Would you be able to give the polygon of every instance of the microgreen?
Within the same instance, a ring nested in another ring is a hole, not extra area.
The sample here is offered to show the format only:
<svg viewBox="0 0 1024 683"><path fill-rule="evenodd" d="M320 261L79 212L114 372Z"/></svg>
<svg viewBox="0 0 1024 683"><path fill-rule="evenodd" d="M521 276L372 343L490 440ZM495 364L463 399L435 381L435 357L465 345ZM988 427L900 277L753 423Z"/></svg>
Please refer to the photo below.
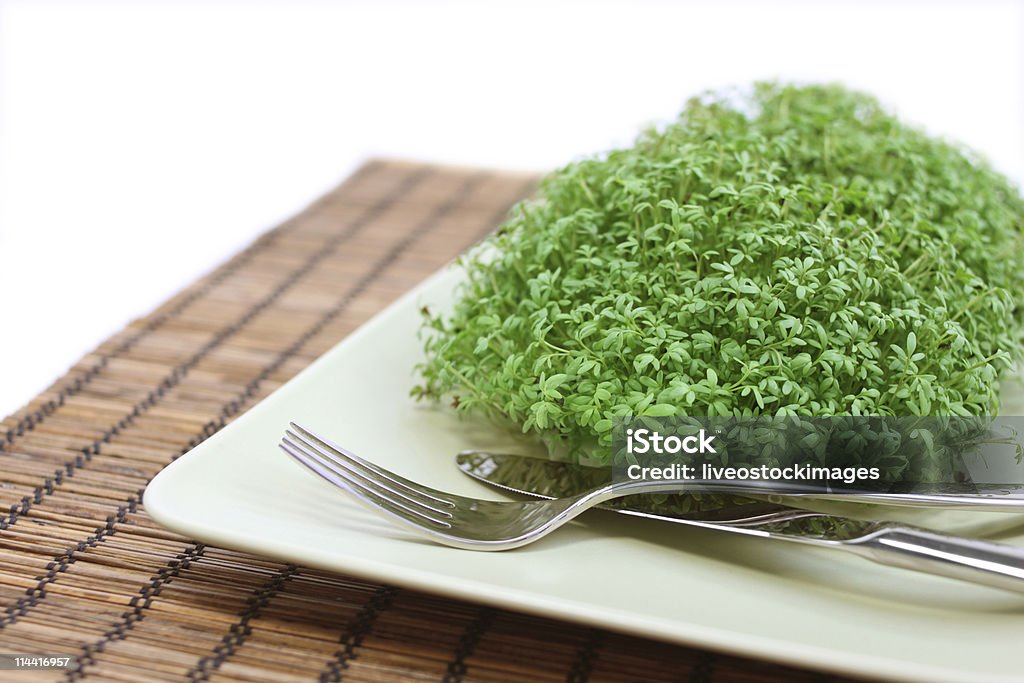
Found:
<svg viewBox="0 0 1024 683"><path fill-rule="evenodd" d="M483 249L464 258L467 280L450 315L429 317L420 395L453 401L461 411L478 411L542 437L553 452L576 459L598 457L610 443L613 419L626 415L996 415L999 408L998 378L1024 355L1024 199L1007 180L970 152L902 123L869 96L835 86L756 85L746 102L712 94L691 100L675 123L641 133L634 146L573 163L546 177L535 200L521 203Z"/></svg>

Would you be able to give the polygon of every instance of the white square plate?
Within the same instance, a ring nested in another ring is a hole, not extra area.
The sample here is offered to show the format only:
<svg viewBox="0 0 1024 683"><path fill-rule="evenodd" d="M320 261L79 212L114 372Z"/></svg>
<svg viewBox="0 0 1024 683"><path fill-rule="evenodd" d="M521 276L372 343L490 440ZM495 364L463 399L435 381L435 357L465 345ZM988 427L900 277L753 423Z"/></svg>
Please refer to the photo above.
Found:
<svg viewBox="0 0 1024 683"><path fill-rule="evenodd" d="M458 493L498 499L502 496L468 479L454 468L453 455L463 448L500 448L523 451L523 444L445 409L410 400L414 366L421 358L419 306L447 306L459 272L448 269L402 298L242 417L161 472L145 491L145 507L153 519L178 532L202 541L379 581L651 637L803 666L892 680L996 682L1024 681L1024 596L880 566L841 553L652 522L596 511L534 545L503 553L471 552L439 546L413 536L380 519L290 460L276 446L289 420L299 422L412 479ZM936 519L948 528L983 527L1021 521L1020 515L960 512ZM1024 536L1006 540L1022 545Z"/></svg>

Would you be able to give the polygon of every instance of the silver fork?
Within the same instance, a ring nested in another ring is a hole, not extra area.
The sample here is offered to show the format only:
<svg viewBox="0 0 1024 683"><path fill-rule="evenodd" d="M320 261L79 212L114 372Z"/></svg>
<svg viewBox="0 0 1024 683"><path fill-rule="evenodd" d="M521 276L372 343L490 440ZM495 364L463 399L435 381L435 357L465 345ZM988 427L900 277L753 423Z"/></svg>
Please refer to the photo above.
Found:
<svg viewBox="0 0 1024 683"><path fill-rule="evenodd" d="M506 550L532 543L555 530L589 508L617 497L639 493L680 492L693 482L620 481L565 498L508 502L474 499L442 491L409 480L368 461L292 422L279 447L308 469L355 497L368 507L444 545L473 550ZM761 520L737 519L726 523L695 520L677 520L685 524L763 538L772 538L848 551L876 562L1024 593L1024 548L947 535L892 522L871 522L787 508L776 515L761 515ZM727 484L712 486L700 481L703 490L751 493L751 487L738 487Z"/></svg>

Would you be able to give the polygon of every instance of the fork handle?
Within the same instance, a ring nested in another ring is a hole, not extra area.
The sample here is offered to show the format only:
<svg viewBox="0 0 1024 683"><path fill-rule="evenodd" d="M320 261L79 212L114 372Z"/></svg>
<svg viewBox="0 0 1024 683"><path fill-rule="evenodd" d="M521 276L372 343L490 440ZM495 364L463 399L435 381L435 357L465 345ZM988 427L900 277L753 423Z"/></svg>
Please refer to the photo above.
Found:
<svg viewBox="0 0 1024 683"><path fill-rule="evenodd" d="M865 537L843 543L846 547L869 559L882 564L924 572L1017 592L1024 593L1024 548L974 539L949 536L904 525L893 525L884 527Z"/></svg>

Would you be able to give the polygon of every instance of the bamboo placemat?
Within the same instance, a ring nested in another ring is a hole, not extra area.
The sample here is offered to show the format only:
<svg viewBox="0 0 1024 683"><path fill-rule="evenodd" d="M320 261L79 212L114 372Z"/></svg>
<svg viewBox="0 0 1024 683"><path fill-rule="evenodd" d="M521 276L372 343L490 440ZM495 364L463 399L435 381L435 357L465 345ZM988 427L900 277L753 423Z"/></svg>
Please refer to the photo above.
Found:
<svg viewBox="0 0 1024 683"><path fill-rule="evenodd" d="M159 528L140 505L145 484L160 470L259 401L391 301L499 224L513 203L530 192L534 177L376 160L363 166L345 183L83 358L66 376L0 425L0 630L0 653L65 654L74 658L70 671L0 671L0 680L234 681L711 681L716 682L839 681L831 676L646 640L402 589L205 545Z"/></svg>

